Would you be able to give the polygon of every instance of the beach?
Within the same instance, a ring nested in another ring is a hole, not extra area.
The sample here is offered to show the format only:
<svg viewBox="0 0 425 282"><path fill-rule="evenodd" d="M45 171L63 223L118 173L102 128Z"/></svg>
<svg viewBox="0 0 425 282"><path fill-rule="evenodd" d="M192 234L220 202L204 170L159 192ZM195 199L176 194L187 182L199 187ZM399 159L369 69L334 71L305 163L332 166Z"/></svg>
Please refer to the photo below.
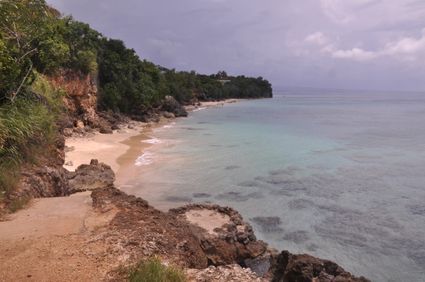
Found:
<svg viewBox="0 0 425 282"><path fill-rule="evenodd" d="M160 145L153 138L153 131L158 128L171 126L175 119L167 119L163 118L157 123L147 123L132 121L128 124L124 124L121 129L115 130L113 134L101 134L97 132L89 136L77 137L70 137L66 139L66 146L65 163L64 167L68 170L73 171L80 165L90 163L90 159L95 159L108 165L112 168L116 175L116 185L119 186L135 174L137 167L135 166L137 159L143 155L144 150L155 145ZM188 112L214 107L221 107L227 104L236 103L240 99L228 99L223 101L202 102L196 106L186 106Z"/></svg>
<svg viewBox="0 0 425 282"><path fill-rule="evenodd" d="M70 281L77 279L84 281L97 281L101 279L107 270L111 268L111 262L104 259L99 260L94 254L88 254L86 249L90 244L91 252L106 252L105 245L90 237L91 232L106 227L116 213L115 208L101 213L95 211L92 205L91 192L82 192L66 197L32 199L26 208L8 216L4 222L0 222L0 261L5 272L0 271L0 277L22 280L36 281L44 276L47 271L51 279ZM144 150L156 144L151 133L156 128L167 126L175 119L163 119L157 123L145 123L132 121L127 124L122 124L120 129L108 134L93 133L88 136L68 137L66 141L65 168L72 171L82 164L89 164L92 158L111 166L116 175L115 183L118 188L136 173L138 169L144 169L135 165L138 158L142 155ZM51 272L49 268L60 264L60 260L65 258L69 259L69 267ZM225 105L222 102L209 102L193 108L192 110ZM206 219L211 218L213 224L217 224L217 216L213 213L209 213ZM17 273L10 273L8 269L16 269Z"/></svg>

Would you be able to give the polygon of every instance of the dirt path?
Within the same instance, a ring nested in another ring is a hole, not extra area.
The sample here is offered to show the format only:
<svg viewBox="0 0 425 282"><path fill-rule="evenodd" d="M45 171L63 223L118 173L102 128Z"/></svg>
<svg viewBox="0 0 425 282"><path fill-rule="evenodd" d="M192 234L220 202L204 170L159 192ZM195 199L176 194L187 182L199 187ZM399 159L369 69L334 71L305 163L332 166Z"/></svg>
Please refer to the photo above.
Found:
<svg viewBox="0 0 425 282"><path fill-rule="evenodd" d="M93 240L92 231L106 224L114 216L113 212L103 215L96 214L91 207L90 193L79 193L69 197L51 198L35 200L28 209L22 210L11 216L9 221L0 222L0 281L100 281L104 276L108 268L108 263L104 255L107 251L101 243Z"/></svg>

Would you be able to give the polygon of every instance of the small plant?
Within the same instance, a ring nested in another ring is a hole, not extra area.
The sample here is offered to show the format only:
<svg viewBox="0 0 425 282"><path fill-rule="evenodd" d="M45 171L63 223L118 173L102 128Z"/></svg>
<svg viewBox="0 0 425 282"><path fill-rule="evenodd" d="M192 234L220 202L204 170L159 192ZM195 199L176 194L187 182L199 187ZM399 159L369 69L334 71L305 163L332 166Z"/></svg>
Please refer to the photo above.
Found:
<svg viewBox="0 0 425 282"><path fill-rule="evenodd" d="M158 258L153 258L142 262L137 265L130 271L129 280L131 282L186 282L187 280L185 275L183 271L175 267L163 265Z"/></svg>
<svg viewBox="0 0 425 282"><path fill-rule="evenodd" d="M9 211L13 213L18 211L25 207L28 203L30 199L27 197L22 197L17 199L16 199L9 203L8 207Z"/></svg>

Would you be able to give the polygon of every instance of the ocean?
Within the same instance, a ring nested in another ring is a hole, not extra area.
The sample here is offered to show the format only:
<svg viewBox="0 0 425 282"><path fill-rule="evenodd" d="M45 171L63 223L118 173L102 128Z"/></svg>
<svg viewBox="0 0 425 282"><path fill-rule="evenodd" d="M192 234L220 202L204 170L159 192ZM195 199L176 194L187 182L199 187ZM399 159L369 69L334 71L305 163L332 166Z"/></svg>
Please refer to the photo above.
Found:
<svg viewBox="0 0 425 282"><path fill-rule="evenodd" d="M276 90L274 99L250 100L192 112L188 117L154 130L150 139L144 141L152 144L135 163L138 168L138 176L128 181L125 190L144 198L157 207L165 209L191 202L210 202L235 208L252 224L258 237L277 249L285 249L295 253L307 253L336 262L355 275L363 275L374 281L425 281L425 93L376 92L302 89Z"/></svg>

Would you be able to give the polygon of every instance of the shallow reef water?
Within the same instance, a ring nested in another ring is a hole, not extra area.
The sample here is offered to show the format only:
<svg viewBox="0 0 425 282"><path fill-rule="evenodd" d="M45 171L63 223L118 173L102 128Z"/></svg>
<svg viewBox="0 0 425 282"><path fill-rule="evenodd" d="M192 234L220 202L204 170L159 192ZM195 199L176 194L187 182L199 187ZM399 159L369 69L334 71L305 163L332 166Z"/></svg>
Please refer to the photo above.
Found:
<svg viewBox="0 0 425 282"><path fill-rule="evenodd" d="M195 112L185 119L179 119L172 128L160 128L154 132L155 138L169 142L158 150L152 147L149 165L141 167L139 179L131 192L141 196L157 206L177 206L187 202L199 202L206 201L234 207L253 225L258 238L266 241L275 248L310 254L335 261L356 275L363 275L374 281L425 281L425 94L419 93L332 91L305 89L286 89L271 99L245 101Z"/></svg>

